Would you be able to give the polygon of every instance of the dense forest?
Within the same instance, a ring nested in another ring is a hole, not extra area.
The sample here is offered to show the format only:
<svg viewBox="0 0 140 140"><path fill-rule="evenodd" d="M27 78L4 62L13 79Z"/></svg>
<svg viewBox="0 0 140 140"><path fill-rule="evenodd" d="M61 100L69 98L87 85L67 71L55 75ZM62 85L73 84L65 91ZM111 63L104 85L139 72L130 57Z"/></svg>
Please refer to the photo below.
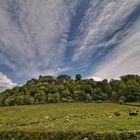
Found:
<svg viewBox="0 0 140 140"><path fill-rule="evenodd" d="M105 102L103 101L110 102L117 102L121 104L125 103L126 102L135 102L140 101L140 76L136 75L128 75L120 77L120 80L113 80L113 79L109 81L105 79L101 81L95 81L92 79L82 79L82 76L78 73L73 80L70 75L61 75L57 77L49 76L41 76L40 75L38 79L34 79L27 81L27 82L24 86L20 87L15 87L12 89L8 89L0 93L0 106L22 105L33 104L53 103L64 102L70 103L73 102Z"/></svg>

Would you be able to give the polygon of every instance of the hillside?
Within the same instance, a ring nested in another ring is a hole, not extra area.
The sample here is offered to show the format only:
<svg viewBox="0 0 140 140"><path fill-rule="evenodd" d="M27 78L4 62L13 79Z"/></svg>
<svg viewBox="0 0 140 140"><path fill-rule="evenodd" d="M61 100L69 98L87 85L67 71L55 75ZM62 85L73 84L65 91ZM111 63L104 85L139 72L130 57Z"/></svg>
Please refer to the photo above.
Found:
<svg viewBox="0 0 140 140"><path fill-rule="evenodd" d="M82 81L82 76L79 74L77 74L75 80L70 77L71 76L65 75L61 75L57 77L49 76L41 76L40 75L38 79L34 79L27 81L27 82L24 86L20 87L16 87L12 89L9 89L5 91L0 94L0 105L3 106L19 105L36 104L52 103L65 102L69 103L74 102L93 102L91 101L98 102L106 101L111 102L118 102L122 104L126 102L136 102L140 101L140 76L136 75L128 75L120 77L120 80L112 80L108 82L106 79L98 82L93 80L94 79L83 79Z"/></svg>

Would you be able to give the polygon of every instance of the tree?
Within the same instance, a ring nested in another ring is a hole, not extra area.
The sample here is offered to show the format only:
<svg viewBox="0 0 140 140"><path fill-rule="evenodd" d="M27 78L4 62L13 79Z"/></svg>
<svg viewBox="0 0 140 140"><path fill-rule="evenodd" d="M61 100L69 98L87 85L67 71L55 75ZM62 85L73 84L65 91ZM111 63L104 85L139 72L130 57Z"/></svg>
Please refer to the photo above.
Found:
<svg viewBox="0 0 140 140"><path fill-rule="evenodd" d="M16 104L14 96L11 96L7 97L4 101L4 105L7 106L12 106Z"/></svg>
<svg viewBox="0 0 140 140"><path fill-rule="evenodd" d="M35 99L37 103L44 103L46 100L46 93L45 92L40 90L40 91L37 92L37 94L35 94Z"/></svg>
<svg viewBox="0 0 140 140"><path fill-rule="evenodd" d="M60 94L58 93L54 93L53 96L53 98L56 103L60 102Z"/></svg>
<svg viewBox="0 0 140 140"><path fill-rule="evenodd" d="M70 76L65 75L61 75L57 77L49 76L42 76L41 75L39 79L33 79L25 84L24 86L18 87L14 87L16 88L6 90L0 93L0 105L2 106L7 105L19 105L32 104L37 103L35 104L44 103L48 102L46 103L66 102L81 101L85 101L87 102L92 100L99 101L109 101L122 103L127 102L140 101L140 76L136 75L130 75L122 76L120 80L111 80L109 83L106 79L102 81L98 82L97 82L92 79L86 79L80 80L82 79L80 74L75 75L75 80L71 80Z"/></svg>
<svg viewBox="0 0 140 140"><path fill-rule="evenodd" d="M86 84L87 85L84 85L81 87L84 92L87 93L92 94L93 92L93 90L91 86Z"/></svg>
<svg viewBox="0 0 140 140"><path fill-rule="evenodd" d="M70 92L68 89L64 89L66 90L63 90L61 94L62 98L68 98L66 97L70 96L71 93Z"/></svg>
<svg viewBox="0 0 140 140"><path fill-rule="evenodd" d="M80 100L80 96L81 92L80 90L75 90L72 96L74 97L72 98L76 101L79 101Z"/></svg>
<svg viewBox="0 0 140 140"><path fill-rule="evenodd" d="M112 90L111 86L109 85L108 84L105 88L105 91L104 91L108 96L109 100L111 98Z"/></svg>
<svg viewBox="0 0 140 140"><path fill-rule="evenodd" d="M126 91L126 95L127 101L134 102L135 101L139 101L140 99L140 87L138 83L134 80L130 80L127 82Z"/></svg>
<svg viewBox="0 0 140 140"><path fill-rule="evenodd" d="M118 97L119 98L116 92L114 90L111 95L112 96L112 100L113 102L118 101Z"/></svg>
<svg viewBox="0 0 140 140"><path fill-rule="evenodd" d="M32 97L28 95L28 96L25 97L25 100L26 104L31 105L29 104L34 104L34 97Z"/></svg>
<svg viewBox="0 0 140 140"><path fill-rule="evenodd" d="M47 99L48 103L53 103L54 102L54 98L52 93L48 93Z"/></svg>
<svg viewBox="0 0 140 140"><path fill-rule="evenodd" d="M92 99L91 95L89 94L85 94L86 102L90 102Z"/></svg>
<svg viewBox="0 0 140 140"><path fill-rule="evenodd" d="M75 78L76 78L76 81L80 81L82 77L80 74L77 74Z"/></svg>
<svg viewBox="0 0 140 140"><path fill-rule="evenodd" d="M123 101L125 100L119 99L118 103L120 104L124 104L125 102Z"/></svg>
<svg viewBox="0 0 140 140"><path fill-rule="evenodd" d="M101 90L102 89L97 88L95 91L95 93L93 97L94 100L98 100L105 101L108 99L108 95Z"/></svg>
<svg viewBox="0 0 140 140"><path fill-rule="evenodd" d="M126 97L125 96L121 96L119 99L119 101L123 102L124 104L126 101Z"/></svg>
<svg viewBox="0 0 140 140"><path fill-rule="evenodd" d="M17 96L16 99L16 104L20 105L24 105L25 103L25 96L23 95L19 95L21 96Z"/></svg>

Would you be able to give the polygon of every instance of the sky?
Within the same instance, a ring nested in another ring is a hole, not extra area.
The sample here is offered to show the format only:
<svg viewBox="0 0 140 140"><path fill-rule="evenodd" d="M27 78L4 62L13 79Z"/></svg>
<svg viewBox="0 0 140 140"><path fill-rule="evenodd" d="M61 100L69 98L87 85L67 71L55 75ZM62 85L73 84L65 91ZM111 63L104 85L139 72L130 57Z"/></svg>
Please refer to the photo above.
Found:
<svg viewBox="0 0 140 140"><path fill-rule="evenodd" d="M21 85L26 83L26 81L32 78L36 78L40 75L52 75L56 76L62 74L66 74L74 76L75 74L80 73L85 78L107 79L109 80L118 78L123 75L130 74L140 74L140 0L0 0L0 90L11 88L17 85Z"/></svg>

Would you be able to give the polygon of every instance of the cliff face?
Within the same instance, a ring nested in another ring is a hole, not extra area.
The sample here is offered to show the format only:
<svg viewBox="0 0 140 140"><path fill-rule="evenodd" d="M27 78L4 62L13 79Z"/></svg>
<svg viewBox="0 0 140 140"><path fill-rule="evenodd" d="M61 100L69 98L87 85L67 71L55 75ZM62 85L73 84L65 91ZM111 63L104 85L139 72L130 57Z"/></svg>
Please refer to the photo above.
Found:
<svg viewBox="0 0 140 140"><path fill-rule="evenodd" d="M71 76L67 75L61 75L57 77L51 76L50 75L42 76L40 75L38 79L32 79L28 81L27 80L27 84L36 83L34 84L42 82L41 83L47 82L48 83L61 84L73 79L71 79Z"/></svg>

